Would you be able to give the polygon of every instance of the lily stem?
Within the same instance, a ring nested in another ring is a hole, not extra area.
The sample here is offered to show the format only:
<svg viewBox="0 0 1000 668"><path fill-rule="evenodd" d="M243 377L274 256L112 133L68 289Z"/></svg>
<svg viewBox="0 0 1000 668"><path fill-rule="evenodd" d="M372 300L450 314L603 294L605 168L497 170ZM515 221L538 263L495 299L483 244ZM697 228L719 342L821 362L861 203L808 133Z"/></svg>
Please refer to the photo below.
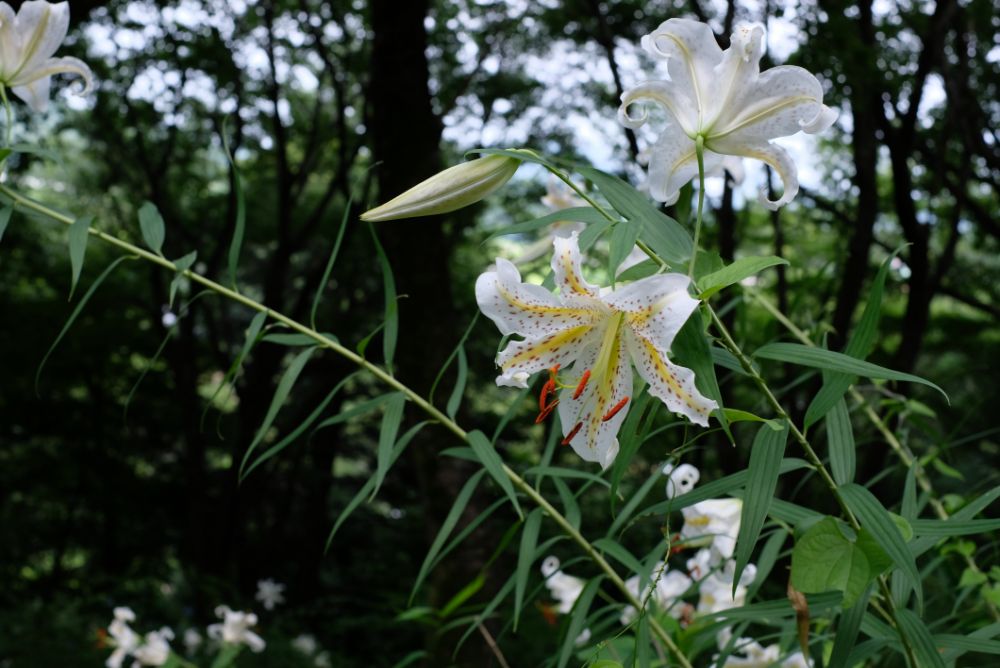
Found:
<svg viewBox="0 0 1000 668"><path fill-rule="evenodd" d="M314 340L318 346L329 349L370 373L385 384L402 393L420 409L460 439L468 443L468 432L413 390L382 368L312 328L191 270L179 272L190 280L229 299L256 311L266 313L268 317ZM600 569L623 595L627 603L638 610L642 609L642 601L628 589L624 581L610 564L576 528L532 486L506 464L502 464L502 470L512 483L546 513L584 552ZM177 265L169 260L118 238L90 227L89 233L105 242L140 258L174 272L178 272ZM67 225L72 225L73 219L0 184L0 193L25 208ZM667 631L653 616L648 619L652 632L671 652L683 668L693 668Z"/></svg>
<svg viewBox="0 0 1000 668"><path fill-rule="evenodd" d="M10 147L11 143L13 119L13 114L12 107L6 94L6 86L0 83L0 100L4 106L6 123L5 121L4 148Z"/></svg>

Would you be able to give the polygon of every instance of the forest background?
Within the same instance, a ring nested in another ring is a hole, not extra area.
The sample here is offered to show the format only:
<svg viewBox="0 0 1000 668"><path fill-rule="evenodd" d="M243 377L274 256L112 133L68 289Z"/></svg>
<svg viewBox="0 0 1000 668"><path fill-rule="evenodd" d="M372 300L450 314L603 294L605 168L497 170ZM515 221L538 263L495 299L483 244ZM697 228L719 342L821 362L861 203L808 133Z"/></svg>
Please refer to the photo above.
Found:
<svg viewBox="0 0 1000 668"><path fill-rule="evenodd" d="M916 2L449 1L74 2L68 52L90 63L101 85L88 99L61 96L44 117L21 112L18 137L45 147L57 160L22 153L16 167L18 185L62 208L93 214L103 229L138 242L137 209L144 199L156 204L166 223L165 255L177 258L196 248L201 272L223 276L240 197L222 144L227 141L242 175L247 231L239 278L242 288L276 310L305 319L344 216L350 221L316 323L352 346L376 329L383 318L383 282L371 233L358 214L483 146L525 146L586 161L638 183L636 156L649 141L621 128L614 116L621 90L646 77L637 40L669 17L689 15L711 23L724 47L736 20L767 20L773 47L764 62L803 64L827 85L825 103L841 111L837 125L809 148L798 200L774 215L753 204L754 191L773 177L749 162L744 182L713 180L703 244L727 261L748 254L777 254L792 264L765 272L757 285L730 293L723 309L740 340L754 347L789 335L762 308L760 297L775 304L813 340L840 349L878 265L905 243L889 274L875 362L930 378L950 394L950 406L925 388L880 388L890 424L931 473L937 497L960 499L997 484L1000 307L999 11L991 0ZM246 657L246 665L296 665L287 640L305 631L316 636L338 666L390 666L421 648L428 666L450 659L458 631L403 616L422 558L475 464L437 454L455 443L443 432L424 430L390 472L375 502L360 506L323 551L333 523L373 470L379 419L365 414L300 439L241 482L237 473L293 349L263 344L246 360L233 392L212 396L240 348L251 313L183 285L180 319L162 348L171 278L155 267L126 262L104 283L44 368L36 395L35 370L73 307L66 302L70 272L62 227L18 217L0 243L0 580L0 666L103 666L96 633L116 605L130 605L151 623L205 625L219 603L252 608L256 581L270 577L287 584L285 605L261 621L275 652ZM488 239L495 228L544 215L545 176L526 169L486 205L445 216L376 225L400 294L397 375L425 393L473 320L475 278L497 254L510 256L533 237ZM517 517L503 506L442 562L417 594L417 604L440 608L482 572L486 582L462 611L480 609L514 568L515 548L493 552ZM460 422L490 433L516 396L494 385L495 329L480 318L465 343L469 371ZM266 443L288 435L352 368L325 355L305 369ZM906 471L870 424L855 420L859 476L896 500ZM528 606L516 638L492 628L512 665L537 665L552 648L542 597ZM684 455L708 481L744 468L749 451L713 433ZM527 399L498 442L508 461L536 462L544 440ZM768 370L786 405L803 412L819 381L779 367ZM622 486L631 490L682 441L671 432L639 451ZM331 417L378 393L358 376L327 407ZM781 493L813 508L833 505L816 487L783 477ZM114 254L92 243L80 285L91 283ZM487 665L494 655L474 636L457 660L465 665ZM607 504L582 497L583 527L607 524ZM751 409L759 399L743 393L719 368L727 403ZM471 499L462 523L480 514L496 498L485 487ZM633 529L627 542L660 535L651 518ZM764 598L782 597L786 581L776 573L761 592ZM995 545L981 546L983 564L998 564ZM592 470L566 453L562 464ZM945 560L942 567L962 572L961 560Z"/></svg>

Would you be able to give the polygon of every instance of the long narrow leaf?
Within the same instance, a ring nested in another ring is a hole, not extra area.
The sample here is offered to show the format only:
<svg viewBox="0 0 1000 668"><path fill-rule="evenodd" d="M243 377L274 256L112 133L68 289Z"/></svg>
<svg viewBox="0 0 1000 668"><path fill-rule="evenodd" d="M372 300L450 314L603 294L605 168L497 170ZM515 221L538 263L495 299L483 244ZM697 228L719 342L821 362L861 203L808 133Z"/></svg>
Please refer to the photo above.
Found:
<svg viewBox="0 0 1000 668"><path fill-rule="evenodd" d="M481 431L476 430L468 433L468 441L479 460L509 498L519 516L523 518L523 513L520 507L515 490L511 481L504 471L502 460L493 445Z"/></svg>
<svg viewBox="0 0 1000 668"><path fill-rule="evenodd" d="M783 421L781 431L776 431L766 424L760 426L753 442L747 471L748 475L741 513L741 521L736 544L736 553L735 572L733 578L733 590L734 596L741 575L749 560L770 508L780 473L780 468L785 449L788 431L788 423Z"/></svg>
<svg viewBox="0 0 1000 668"><path fill-rule="evenodd" d="M840 353L793 343L771 343L757 350L754 354L755 358L776 360L813 368L818 368L872 378L918 383L935 389L948 399L947 394L936 384L914 375L895 371Z"/></svg>
<svg viewBox="0 0 1000 668"><path fill-rule="evenodd" d="M528 232L549 227L554 223L566 221L575 222L582 222L588 224L598 224L607 223L607 219L594 208L587 206L562 209L533 220L504 227L492 234L483 241L484 244L493 239L503 236Z"/></svg>
<svg viewBox="0 0 1000 668"><path fill-rule="evenodd" d="M332 426L343 423L350 419L366 414L375 410L384 404L395 393L386 393L381 395L354 405L344 410L336 416L327 419L321 422L313 432Z"/></svg>
<svg viewBox="0 0 1000 668"><path fill-rule="evenodd" d="M194 264L197 258L197 251L193 251L174 261L176 271L174 276L171 281L169 288L169 295L168 306L172 308L176 295L177 291L184 277L184 272L188 271Z"/></svg>
<svg viewBox="0 0 1000 668"><path fill-rule="evenodd" d="M0 210L0 242L2 239L10 221L13 213L13 207L9 206L3 206Z"/></svg>
<svg viewBox="0 0 1000 668"><path fill-rule="evenodd" d="M299 376L312 356L316 352L317 348L309 348L296 356L286 370L279 382L265 417L254 438L244 456L241 464L239 477L241 481L245 478L247 465L251 455L267 434L274 420L287 398Z"/></svg>
<svg viewBox="0 0 1000 668"><path fill-rule="evenodd" d="M872 586L870 584L854 605L843 611L837 625L831 657L828 664L828 668L845 668L849 665L847 661L856 642L863 618L868 606L868 601L872 591Z"/></svg>
<svg viewBox="0 0 1000 668"><path fill-rule="evenodd" d="M172 327L167 332L151 359L146 363L140 375L130 390L125 400L123 408L123 422L127 423L128 411L133 398L143 380L159 359L176 330Z"/></svg>
<svg viewBox="0 0 1000 668"><path fill-rule="evenodd" d="M675 337L672 348L676 362L691 369L695 374L695 385L703 395L716 401L718 409L712 413L720 423L731 443L734 441L725 412L721 393L715 371L715 364L704 328L704 324L700 309L694 311Z"/></svg>
<svg viewBox="0 0 1000 668"><path fill-rule="evenodd" d="M398 335L398 308L396 286L391 266L375 232L374 226L369 225L382 273L385 305L383 335L383 350L384 362L387 370L391 375L393 371L393 362Z"/></svg>
<svg viewBox="0 0 1000 668"><path fill-rule="evenodd" d="M93 219L90 215L78 218L70 225L68 233L68 243L71 268L71 288L68 299L71 301L82 269L89 239L89 230Z"/></svg>
<svg viewBox="0 0 1000 668"><path fill-rule="evenodd" d="M559 655L558 668L565 668L572 657L576 639L586 626L586 620L593 600L599 588L602 577L596 577L587 582L573 607L568 628Z"/></svg>
<svg viewBox="0 0 1000 668"><path fill-rule="evenodd" d="M404 393L398 392L389 396L386 402L377 445L376 460L375 484L372 493L372 499L379 489L391 464L391 456L403 415L406 399Z"/></svg>
<svg viewBox="0 0 1000 668"><path fill-rule="evenodd" d="M237 286L237 269L245 233L246 219L246 207L241 175L230 149L227 127L224 121L222 131L222 140L225 156L230 166L236 205L234 229L228 253L228 270L230 283L235 290Z"/></svg>
<svg viewBox="0 0 1000 668"><path fill-rule="evenodd" d="M370 491L374 485L374 478L370 477L342 511L335 522L326 541L324 552L328 551L339 528L360 504L370 497ZM410 442L424 426L431 423L431 421L423 421L412 427L398 440L394 447L391 459L391 464L396 461Z"/></svg>
<svg viewBox="0 0 1000 668"><path fill-rule="evenodd" d="M446 413L450 418L454 419L460 406L465 389L468 373L468 361L464 348L459 348L457 358L457 367L456 382L451 394L446 405Z"/></svg>
<svg viewBox="0 0 1000 668"><path fill-rule="evenodd" d="M1000 519L989 519L956 521L952 518L947 520L914 520L910 522L915 535L920 536L945 537L967 535L994 532L1000 530Z"/></svg>
<svg viewBox="0 0 1000 668"><path fill-rule="evenodd" d="M205 417L222 389L229 386L241 368L244 361L258 341L260 333L267 318L267 311L261 311L254 316L245 332L244 342L239 354L233 362L222 381L207 402L201 417L201 427L203 431Z"/></svg>
<svg viewBox="0 0 1000 668"><path fill-rule="evenodd" d="M420 568L409 598L409 605L412 605L414 597L428 574L437 554L444 546L446 540L458 522L476 488L487 471L481 470L474 473L465 483L456 498L449 512L441 526Z"/></svg>
<svg viewBox="0 0 1000 668"><path fill-rule="evenodd" d="M341 222L334 245L326 265L321 279L316 289L310 312L310 322L313 328L316 329L316 316L321 299L327 285L341 246L346 229L351 210L353 200L349 198L345 206Z"/></svg>
<svg viewBox="0 0 1000 668"><path fill-rule="evenodd" d="M42 371L46 363L97 289L119 264L127 260L134 259L133 256L124 256L118 258L108 265L92 284L73 310L58 335L45 354L38 367L35 378L35 389L37 395Z"/></svg>
<svg viewBox="0 0 1000 668"><path fill-rule="evenodd" d="M162 217L156 206L151 202L147 201L143 203L138 212L141 234L144 242L148 248L158 255L163 256L162 249L165 238L165 225Z"/></svg>
<svg viewBox="0 0 1000 668"><path fill-rule="evenodd" d="M719 291L767 268L777 265L789 265L788 261L776 256L769 256L765 257L750 257L738 259L731 264L719 270L702 277L698 282L700 291L699 299L707 299Z"/></svg>
<svg viewBox="0 0 1000 668"><path fill-rule="evenodd" d="M856 484L840 485L840 491L849 508L853 511L860 521L862 526L868 529L882 548L906 577L917 594L918 608L923 608L923 593L920 575L914 557L889 513L869 490Z"/></svg>
<svg viewBox="0 0 1000 668"><path fill-rule="evenodd" d="M901 631L913 650L919 666L923 668L945 668L945 664L927 627L921 619L909 609L898 609L896 615Z"/></svg>
<svg viewBox="0 0 1000 668"><path fill-rule="evenodd" d="M849 412L845 401L842 397L834 405L826 417L827 432L831 470L835 481L840 485L853 482L856 466L855 442Z"/></svg>
<svg viewBox="0 0 1000 668"><path fill-rule="evenodd" d="M536 508L528 514L522 529L521 539L515 576L515 595L513 628L516 633L528 579L531 570L542 518L542 508Z"/></svg>

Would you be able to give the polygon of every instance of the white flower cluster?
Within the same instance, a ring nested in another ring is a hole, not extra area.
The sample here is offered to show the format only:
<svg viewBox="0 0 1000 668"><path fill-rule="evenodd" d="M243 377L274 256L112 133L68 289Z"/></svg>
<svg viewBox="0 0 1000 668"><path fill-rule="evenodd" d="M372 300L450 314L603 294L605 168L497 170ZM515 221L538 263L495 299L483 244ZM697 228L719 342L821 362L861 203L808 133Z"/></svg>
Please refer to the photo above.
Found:
<svg viewBox="0 0 1000 668"><path fill-rule="evenodd" d="M742 503L741 499L723 498L706 500L683 508L684 524L678 535L680 546L700 548L686 563L686 572L671 570L665 561L658 561L645 579L647 585L640 595L640 575L634 575L625 581L627 588L640 601L684 623L699 615L706 615L745 605L749 586L756 578L756 566L748 563L734 589L735 563L733 555L740 526ZM544 560L541 569L551 596L558 602L557 611L563 614L569 613L584 587L584 580L559 571L559 560L552 555ZM752 639L740 638L733 644L734 649L721 668L747 668L771 666L779 661L782 652L779 645L764 647ZM665 493L669 500L692 491L701 476L699 470L690 464L668 465L662 470L667 479ZM811 664L806 661L800 652L795 652L780 663L781 668L808 668ZM634 622L638 616L637 610L629 604L623 610L619 621L626 626ZM727 628L717 638L721 650L731 642L732 632ZM699 601L694 606L683 598L696 589ZM590 638L589 628L577 640L578 645L587 642Z"/></svg>
<svg viewBox="0 0 1000 668"><path fill-rule="evenodd" d="M121 668L126 658L130 655L134 660L131 667L136 668L143 666L163 666L170 657L169 641L174 639L174 633L168 626L148 633L143 638L131 628L130 623L135 622L135 614L129 607L115 607L113 613L113 620L108 628L108 643L115 648L105 663L108 668Z"/></svg>

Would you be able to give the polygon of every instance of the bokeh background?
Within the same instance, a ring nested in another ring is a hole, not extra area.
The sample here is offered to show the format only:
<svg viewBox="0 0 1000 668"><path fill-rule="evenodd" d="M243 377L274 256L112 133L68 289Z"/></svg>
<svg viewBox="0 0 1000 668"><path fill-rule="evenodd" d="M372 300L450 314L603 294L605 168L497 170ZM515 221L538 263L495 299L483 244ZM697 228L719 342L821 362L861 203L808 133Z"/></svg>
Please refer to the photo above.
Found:
<svg viewBox="0 0 1000 668"><path fill-rule="evenodd" d="M100 228L138 243L137 209L147 199L166 220L168 258L198 250L197 270L221 280L239 203L222 142L228 140L243 178L248 232L238 273L241 289L275 309L306 320L316 289L326 290L316 324L353 346L377 328L383 316L383 280L369 229L357 214L483 146L522 146L595 164L639 184L643 175L636 159L651 137L624 131L614 119L620 92L658 72L637 46L640 37L671 16L709 21L724 48L738 20L766 21L770 33L765 65L800 64L818 75L840 120L820 138L779 140L797 157L803 188L793 204L773 215L755 203L757 190L781 186L760 164L746 162L744 179L711 178L704 245L724 258L778 253L792 265L763 273L753 291L774 302L815 341L841 348L878 265L898 246L907 245L891 265L875 362L928 377L948 391L951 405L918 386L865 386L904 443L923 461L947 504L997 483L1000 310L1000 136L1000 14L992 0L751 2L628 0L314 0L145 2L72 0L73 25L65 52L88 61L100 84L87 99L61 91L45 116L17 107L17 140L43 147L50 156L18 155L5 182L75 214L91 213ZM439 608L482 572L486 585L450 618L401 618L423 556L473 465L437 454L455 444L443 430L424 429L390 473L376 501L361 505L323 552L332 523L372 472L379 416L367 414L300 439L239 484L237 471L293 350L262 343L246 361L233 390L212 397L241 347L250 311L183 285L177 327L160 354L171 276L147 264L125 263L104 283L35 383L36 368L71 311L65 228L17 214L0 245L0 666L101 666L98 632L116 604L134 607L143 627L205 627L218 603L259 612L269 652L240 660L244 666L310 665L288 642L299 633L313 633L336 666L487 665L494 659L477 633L457 652L452 620L478 611L512 572L517 547L503 547L516 518L506 506L492 513L428 580L413 604ZM448 216L376 225L401 296L397 375L425 393L475 315L474 278L498 255L515 256L536 238L526 235L484 241L498 228L545 214L546 175L528 166L489 203ZM459 422L490 433L518 395L493 385L497 332L484 318L473 326L466 347L470 375ZM555 632L541 592L528 604L517 636L505 628L507 606L487 622L513 666L541 665L550 655ZM317 355L298 381L264 445L286 436L352 368L331 355ZM860 474L888 504L898 501L903 471L871 425L856 420ZM748 349L788 335L738 287L720 299L727 318ZM546 433L532 421L531 397L522 401L499 441L506 457L521 466L537 461ZM747 450L710 433L684 455L709 480L745 466ZM800 417L819 378L775 365L765 371ZM677 429L641 449L624 484L630 490L684 440ZM833 505L807 477L782 481L781 495L820 509ZM326 408L330 417L381 392L359 375ZM926 584L934 605L949 606L963 562L945 554L941 589ZM758 396L719 368L729 406L765 412ZM259 578L285 582L287 603L268 613L252 598ZM608 524L608 502L596 490L581 497L584 529ZM116 255L92 242L81 284L86 287ZM661 524L651 519L631 528L622 540L640 546L660 536ZM322 272L344 214L349 220L339 259L326 286ZM494 492L484 487L462 515L464 525L490 506ZM776 573L761 594L783 597L785 578ZM996 546L977 544L983 564L997 563ZM437 393L443 403L455 379L451 370ZM544 258L522 269L540 277Z"/></svg>

